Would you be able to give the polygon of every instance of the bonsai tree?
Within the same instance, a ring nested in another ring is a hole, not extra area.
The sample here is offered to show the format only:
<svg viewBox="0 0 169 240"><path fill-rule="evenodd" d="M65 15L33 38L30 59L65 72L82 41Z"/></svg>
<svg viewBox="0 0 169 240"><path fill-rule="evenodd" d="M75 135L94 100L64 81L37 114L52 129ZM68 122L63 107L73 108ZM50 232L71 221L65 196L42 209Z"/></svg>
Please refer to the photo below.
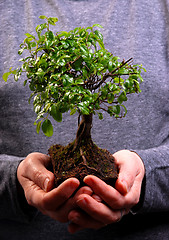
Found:
<svg viewBox="0 0 169 240"><path fill-rule="evenodd" d="M28 55L21 59L22 66L14 70L11 67L8 73L4 73L3 78L6 82L9 75L13 73L15 81L17 82L21 75L25 75L24 85L28 83L32 93L29 100L33 98L34 111L36 112L37 116L35 123L38 134L41 128L45 135L49 137L53 135L53 127L49 117L51 117L58 122L61 122L63 113L68 112L72 115L78 113L78 127L76 137L74 142L65 147L60 145L53 146L49 149L49 153L52 159L57 185L67 178L72 176L77 177L82 181L83 177L88 174L95 174L104 180L112 183L112 179L116 179L118 172L111 154L106 150L100 149L92 142L91 133L93 115L98 115L99 119L103 120L103 112L108 113L111 117L120 118L124 117L127 112L124 102L127 101L128 94L141 92L139 84L144 80L141 78L142 65L132 65L132 58L120 61L118 57L105 49L101 32L98 29L102 27L98 24L85 28L78 27L68 32L64 31L54 33L50 29L50 25L55 25L58 19L44 16L39 16L44 22L36 27L37 36L27 33L24 41L20 46L19 55L26 51Z"/></svg>

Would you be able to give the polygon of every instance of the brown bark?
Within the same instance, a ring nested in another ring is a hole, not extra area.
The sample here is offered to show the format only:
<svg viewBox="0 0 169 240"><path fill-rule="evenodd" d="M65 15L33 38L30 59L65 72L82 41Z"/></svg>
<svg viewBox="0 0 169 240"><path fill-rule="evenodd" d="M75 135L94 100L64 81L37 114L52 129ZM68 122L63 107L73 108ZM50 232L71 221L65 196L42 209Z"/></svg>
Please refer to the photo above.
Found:
<svg viewBox="0 0 169 240"><path fill-rule="evenodd" d="M80 145L80 144L82 140L85 141L89 141L91 139L91 135L92 121L92 114L88 115L82 115L82 118L80 124L79 124L76 136L75 144L75 148Z"/></svg>

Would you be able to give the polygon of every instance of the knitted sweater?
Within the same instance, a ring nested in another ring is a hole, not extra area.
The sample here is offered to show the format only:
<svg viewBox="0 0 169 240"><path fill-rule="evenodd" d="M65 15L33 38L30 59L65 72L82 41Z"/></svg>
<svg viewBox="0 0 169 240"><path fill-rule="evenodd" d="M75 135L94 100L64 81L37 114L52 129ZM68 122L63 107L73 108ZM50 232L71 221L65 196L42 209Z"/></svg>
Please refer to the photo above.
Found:
<svg viewBox="0 0 169 240"><path fill-rule="evenodd" d="M106 48L115 55L119 56L123 59L134 58L134 63L142 63L147 70L143 75L144 81L141 85L142 93L131 95L125 105L128 110L127 117L117 120L105 114L102 121L95 116L92 131L92 136L95 142L102 148L106 148L113 153L122 149L128 149L136 151L144 162L146 170L146 181L144 201L141 210L135 215L128 214L119 223L113 224L99 230L85 230L70 236L67 230L67 224L61 224L45 216L33 209L28 213L20 206L16 189L16 173L18 164L29 153L36 151L47 153L48 148L54 143L65 144L74 140L77 128L77 116L70 117L68 112L65 116L62 123L54 123L54 135L50 138L45 137L41 132L38 136L34 124L35 116L32 106L27 103L30 93L29 88L23 86L23 79L16 83L10 78L7 84L0 78L0 239L22 240L49 239L65 240L72 239L114 239L169 239L169 220L168 216L169 206L168 196L169 192L169 87L168 81L169 53L169 0L155 0L151 1L141 0L34 0L0 0L0 34L1 38L0 45L0 77L10 66L17 67L19 57L17 53L18 47L25 37L26 32L35 34L35 26L40 23L39 15L45 15L59 18L56 28L60 30L70 30L78 26L86 27L98 23L104 27L102 31Z"/></svg>

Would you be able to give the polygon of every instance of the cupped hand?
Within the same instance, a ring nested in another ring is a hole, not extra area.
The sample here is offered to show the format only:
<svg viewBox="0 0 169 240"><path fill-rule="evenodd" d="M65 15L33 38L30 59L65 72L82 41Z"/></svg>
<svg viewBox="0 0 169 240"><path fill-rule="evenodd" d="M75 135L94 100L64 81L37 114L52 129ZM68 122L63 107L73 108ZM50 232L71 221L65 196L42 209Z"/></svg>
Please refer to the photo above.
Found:
<svg viewBox="0 0 169 240"><path fill-rule="evenodd" d="M75 207L75 203L72 197L72 195L80 185L79 181L75 178L71 178L62 183L58 188L54 188L54 174L46 168L50 165L50 159L47 155L39 153L31 153L20 163L18 167L17 174L18 180L24 191L25 196L27 201L29 205L33 206L40 210L44 214L49 216L52 218L61 222L68 222L68 215L71 210ZM84 191L79 192L80 194L85 193L90 195L92 191L87 186Z"/></svg>
<svg viewBox="0 0 169 240"><path fill-rule="evenodd" d="M69 231L73 233L81 229L88 228L93 228L97 229L109 224L117 222L121 219L123 215L128 214L129 210L139 202L140 195L141 191L142 182L145 172L144 165L142 161L138 155L134 152L126 150L121 150L113 155L119 170L119 175L114 188L96 177L91 175L87 176L84 180L85 184L91 188L94 193L93 195L81 194L77 196L76 202L82 211L76 210L72 210L69 214L69 220L71 220L69 227Z"/></svg>

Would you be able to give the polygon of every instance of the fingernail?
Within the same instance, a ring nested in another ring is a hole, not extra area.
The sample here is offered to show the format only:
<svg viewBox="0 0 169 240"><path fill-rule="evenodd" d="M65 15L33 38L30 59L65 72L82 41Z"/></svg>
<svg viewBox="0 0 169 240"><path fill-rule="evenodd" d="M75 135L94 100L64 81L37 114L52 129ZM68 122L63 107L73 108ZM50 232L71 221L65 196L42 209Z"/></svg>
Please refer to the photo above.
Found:
<svg viewBox="0 0 169 240"><path fill-rule="evenodd" d="M93 193L92 198L93 198L98 202L102 202L102 200L98 195L94 194Z"/></svg>
<svg viewBox="0 0 169 240"><path fill-rule="evenodd" d="M122 183L127 194L129 191L129 190L127 182L123 180Z"/></svg>
<svg viewBox="0 0 169 240"><path fill-rule="evenodd" d="M86 176L86 178L85 176L83 180L84 182L85 183L88 185L92 185L93 183L94 185L93 180L90 176Z"/></svg>
<svg viewBox="0 0 169 240"><path fill-rule="evenodd" d="M44 190L46 193L48 189L48 185L50 180L49 178L46 178L44 182Z"/></svg>
<svg viewBox="0 0 169 240"><path fill-rule="evenodd" d="M76 201L77 205L79 203L83 205L86 205L87 203L86 199L84 198L82 198Z"/></svg>

